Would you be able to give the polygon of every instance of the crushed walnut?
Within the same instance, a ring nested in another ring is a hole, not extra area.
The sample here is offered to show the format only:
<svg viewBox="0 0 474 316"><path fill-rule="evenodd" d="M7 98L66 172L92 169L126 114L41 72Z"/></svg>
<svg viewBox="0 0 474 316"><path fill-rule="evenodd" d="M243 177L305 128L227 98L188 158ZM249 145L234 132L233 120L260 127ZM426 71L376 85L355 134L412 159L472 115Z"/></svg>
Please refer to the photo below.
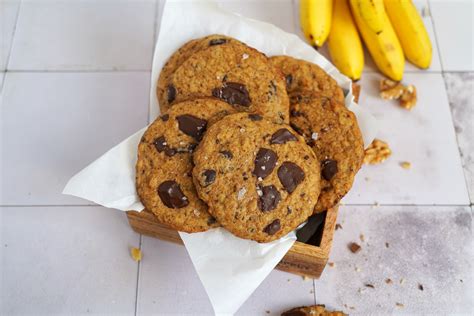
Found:
<svg viewBox="0 0 474 316"><path fill-rule="evenodd" d="M377 164L381 163L387 159L392 153L392 152L387 143L383 141L378 139L374 139L372 143L370 144L368 148L365 149L365 153L363 161L366 164Z"/></svg>
<svg viewBox="0 0 474 316"><path fill-rule="evenodd" d="M399 82L397 82L387 79L382 79L380 82L380 95L383 99L392 100L399 100L402 107L409 110L413 108L416 104L417 100L417 96L416 87L413 85L409 85L405 86Z"/></svg>
<svg viewBox="0 0 474 316"><path fill-rule="evenodd" d="M328 264L330 267L334 267L337 265L333 262L328 262Z"/></svg>
<svg viewBox="0 0 474 316"><path fill-rule="evenodd" d="M131 256L134 260L138 262L139 260L140 262L142 258L142 254L140 249L138 248L132 247L131 250Z"/></svg>
<svg viewBox="0 0 474 316"><path fill-rule="evenodd" d="M400 162L400 166L404 169L408 169L407 170L411 168L411 163L406 161L402 161L404 162Z"/></svg>

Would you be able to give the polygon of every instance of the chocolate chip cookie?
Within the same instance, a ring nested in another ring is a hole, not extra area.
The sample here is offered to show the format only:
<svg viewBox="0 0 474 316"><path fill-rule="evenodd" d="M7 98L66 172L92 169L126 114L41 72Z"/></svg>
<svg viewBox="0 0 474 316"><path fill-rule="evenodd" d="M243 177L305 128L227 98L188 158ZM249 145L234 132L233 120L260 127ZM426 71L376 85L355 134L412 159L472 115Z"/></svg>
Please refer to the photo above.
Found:
<svg viewBox="0 0 474 316"><path fill-rule="evenodd" d="M200 198L209 205L209 211L219 223L236 236L261 242L269 242L288 234L312 214L319 195L320 179L319 162L311 148L306 145L304 139L286 124L277 124L257 114L238 113L226 117L209 128L194 155L193 179Z"/></svg>
<svg viewBox="0 0 474 316"><path fill-rule="evenodd" d="M275 122L289 122L289 104L283 75L272 66L265 55L250 47L234 39L235 40L220 40L204 49L196 51L177 68L169 78L169 81L164 93L165 107L176 102L192 99L197 97L210 96L220 99L232 105L236 110L254 113L269 117Z"/></svg>
<svg viewBox="0 0 474 316"><path fill-rule="evenodd" d="M281 316L345 316L346 314L342 312L338 311L327 311L325 307L325 305L312 305L314 306L309 306L297 307L287 311L281 314Z"/></svg>
<svg viewBox="0 0 474 316"><path fill-rule="evenodd" d="M344 95L342 90L334 79L326 73L323 69L316 65L307 61L287 56L276 56L269 58L269 59L272 64L283 73L285 77L287 90L289 94L298 90L317 91L326 97L333 98L340 103L344 103Z"/></svg>
<svg viewBox="0 0 474 316"><path fill-rule="evenodd" d="M340 103L334 98L326 97L322 92L303 91L290 94L291 109L290 114L291 126L302 136L311 147L320 161L321 173L321 193L314 212L320 212L336 205L339 201L350 189L353 183L355 175L361 166L364 155L363 140L355 116L344 104Z"/></svg>
<svg viewBox="0 0 474 316"><path fill-rule="evenodd" d="M229 42L234 41L234 39L223 35L216 34L192 40L187 42L174 53L170 57L161 70L157 83L157 97L159 102L161 113L165 113L169 107L169 102L166 97L169 96L172 100L173 96L173 91L167 92L168 89L173 89L169 85L169 79L176 69L193 54L198 51L214 45L219 45L225 42Z"/></svg>
<svg viewBox="0 0 474 316"><path fill-rule="evenodd" d="M136 166L136 181L137 191L141 201L147 209L154 213L161 222L177 230L191 233L203 231L219 225L208 212L206 204L197 197L192 178L192 153L200 141L206 129L216 121L227 115L235 112L234 108L227 103L214 99L198 99L177 104L165 114L156 119L148 128L144 134L138 146L138 158Z"/></svg>

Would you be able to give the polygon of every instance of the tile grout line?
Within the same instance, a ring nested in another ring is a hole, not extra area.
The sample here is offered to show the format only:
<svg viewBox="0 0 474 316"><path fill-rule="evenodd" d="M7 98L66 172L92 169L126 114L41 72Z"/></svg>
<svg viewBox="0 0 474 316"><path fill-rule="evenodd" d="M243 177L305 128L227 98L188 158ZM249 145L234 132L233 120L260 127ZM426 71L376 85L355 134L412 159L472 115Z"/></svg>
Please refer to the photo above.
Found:
<svg viewBox="0 0 474 316"><path fill-rule="evenodd" d="M6 81L6 76L8 71L9 73L9 68L8 68L10 60L13 47L14 40L19 18L22 5L22 1L20 0L19 4L18 5L18 11L16 15L15 20L12 36L10 44L10 49L9 49L4 72L4 79L3 77L2 85L0 87L0 92L3 92L3 87Z"/></svg>
<svg viewBox="0 0 474 316"><path fill-rule="evenodd" d="M432 15L431 4L431 0L427 0L427 2L429 13L430 18L433 29L433 31L436 43L436 49L438 52L441 69L441 74L443 74L444 68L442 56L440 48L440 45L436 29L434 16Z"/></svg>
<svg viewBox="0 0 474 316"><path fill-rule="evenodd" d="M104 70L96 69L89 70L79 69L74 69L70 70L66 69L65 70L57 69L34 69L36 70L17 69L9 70L11 69L7 70L8 73L143 73L141 72L150 73L152 69L102 69Z"/></svg>
<svg viewBox="0 0 474 316"><path fill-rule="evenodd" d="M314 305L318 304L317 303L316 294L316 281L317 280L313 279L313 293Z"/></svg>
<svg viewBox="0 0 474 316"><path fill-rule="evenodd" d="M135 306L134 315L137 316L138 312L138 307L139 289L140 279L140 275L141 259L137 264L137 278L136 285L135 302ZM140 234L139 239L139 246L140 252L142 249L142 234Z"/></svg>
<svg viewBox="0 0 474 316"><path fill-rule="evenodd" d="M389 207L469 207L474 205L474 203L464 204L393 204L387 203L389 204L377 203L379 204L371 203L349 203L347 204L341 204L338 206L355 206L380 207L384 206ZM5 204L0 206L0 208L4 208L29 207L85 207L106 207L98 204L43 204L45 205L39 204L19 204L11 205Z"/></svg>

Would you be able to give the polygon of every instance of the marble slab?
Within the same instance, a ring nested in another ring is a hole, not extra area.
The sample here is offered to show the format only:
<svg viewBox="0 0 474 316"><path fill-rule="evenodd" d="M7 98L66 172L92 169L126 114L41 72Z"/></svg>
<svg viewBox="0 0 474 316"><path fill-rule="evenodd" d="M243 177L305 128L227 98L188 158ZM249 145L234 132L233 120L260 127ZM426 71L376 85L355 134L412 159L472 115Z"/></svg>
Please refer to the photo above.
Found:
<svg viewBox="0 0 474 316"><path fill-rule="evenodd" d="M152 59L155 13L155 0L95 1L65 1L44 0L40 1L23 1L9 64L9 69L16 70L78 70L82 71L101 70L150 70Z"/></svg>
<svg viewBox="0 0 474 316"><path fill-rule="evenodd" d="M446 86L453 119L454 127L456 132L461 158L463 165L465 178L469 192L471 203L474 203L474 144L473 140L474 132L474 99L473 95L474 87L474 73L444 73L444 78Z"/></svg>
<svg viewBox="0 0 474 316"><path fill-rule="evenodd" d="M138 315L176 314L185 315L213 315L213 309L184 247L171 243L143 236L141 247L143 256L140 266L140 274L138 286ZM237 315L279 315L284 311L298 305L314 305L314 296L313 279L305 280L301 277L275 270L264 281L238 311Z"/></svg>
<svg viewBox="0 0 474 316"><path fill-rule="evenodd" d="M11 46L14 34L19 10L20 6L20 0L2 0L0 3L0 44L0 71L6 70L9 56L10 56Z"/></svg>
<svg viewBox="0 0 474 316"><path fill-rule="evenodd" d="M472 313L474 306L472 299L473 295L473 265L472 212L470 207L396 206L371 208L362 206L345 206L340 208L338 223L343 227L335 232L334 242L329 261L333 263L333 267L327 266L321 279L315 282L317 303L355 315L377 314L382 315L400 314L421 315L467 315ZM358 253L352 253L347 246L354 241L362 247Z"/></svg>
<svg viewBox="0 0 474 316"><path fill-rule="evenodd" d="M0 227L1 235L0 253L2 258L1 268L0 315L34 315L109 314L134 315L138 265L130 256L130 247L138 247L139 236L130 229L124 213L100 207L1 207Z"/></svg>
<svg viewBox="0 0 474 316"><path fill-rule="evenodd" d="M74 175L112 147L147 124L150 74L141 72L115 73L16 73L8 72L5 78L3 93L3 104L0 110L0 140L2 149L0 162L2 195L0 193L0 205L41 205L90 204L91 202L61 194L66 183Z"/></svg>
<svg viewBox="0 0 474 316"><path fill-rule="evenodd" d="M362 89L360 100L360 106L366 108L377 118L379 126L378 138L387 142L392 151L392 156L380 165L364 165L357 175L352 189L342 201L346 204L371 204L378 203L383 204L466 205L470 204L457 144L444 82L441 74L433 73L409 73L404 76L406 83L414 84L417 89L418 99L416 107L409 111L399 106L396 101L384 100L379 95L379 82L382 76L374 73L366 73L360 82ZM410 162L412 167L408 170L403 169L400 163L405 161Z"/></svg>

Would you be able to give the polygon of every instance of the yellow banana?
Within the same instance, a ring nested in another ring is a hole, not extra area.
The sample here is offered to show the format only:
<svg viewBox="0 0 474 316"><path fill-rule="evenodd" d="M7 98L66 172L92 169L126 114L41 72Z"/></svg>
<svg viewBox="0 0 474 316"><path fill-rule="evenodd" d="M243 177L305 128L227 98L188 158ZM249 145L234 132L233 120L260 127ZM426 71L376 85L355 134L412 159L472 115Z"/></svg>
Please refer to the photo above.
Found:
<svg viewBox="0 0 474 316"><path fill-rule="evenodd" d="M422 20L411 0L384 0L386 11L398 37L406 57L413 64L421 68L427 68L430 66L432 58L432 46L429 37Z"/></svg>
<svg viewBox="0 0 474 316"><path fill-rule="evenodd" d="M354 80L360 79L363 70L364 62L364 55L361 41L355 24L351 14L347 0L334 0L332 23L328 39L328 45L329 51L332 61L339 70L345 75Z"/></svg>
<svg viewBox="0 0 474 316"><path fill-rule="evenodd" d="M383 0L351 0L351 5L358 8L358 9L361 14L362 18L366 23L368 28L374 32L378 34L383 30L384 22L384 5Z"/></svg>
<svg viewBox="0 0 474 316"><path fill-rule="evenodd" d="M403 76L405 60L401 45L387 15L384 9L383 18L383 26L382 31L378 34L369 28L362 15L360 7L352 4L356 1L350 1L351 7L354 19L362 37L371 55L380 71L388 77L396 81L400 81Z"/></svg>
<svg viewBox="0 0 474 316"><path fill-rule="evenodd" d="M300 21L303 33L313 47L321 47L327 39L331 27L332 11L332 0L300 0Z"/></svg>

